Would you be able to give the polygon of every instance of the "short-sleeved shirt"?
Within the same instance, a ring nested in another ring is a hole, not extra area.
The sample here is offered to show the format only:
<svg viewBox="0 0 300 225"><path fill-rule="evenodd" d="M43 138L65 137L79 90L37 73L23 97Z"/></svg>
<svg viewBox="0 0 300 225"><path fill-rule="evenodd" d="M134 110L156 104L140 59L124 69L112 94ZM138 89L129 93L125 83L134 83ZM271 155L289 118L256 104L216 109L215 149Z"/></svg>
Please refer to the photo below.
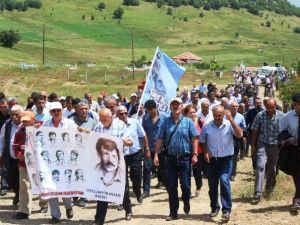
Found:
<svg viewBox="0 0 300 225"><path fill-rule="evenodd" d="M117 118L115 120L114 118L109 128L104 127L102 123L100 121L98 124L94 129L94 132L103 133L111 135L122 139L123 140L132 140L131 133L129 129L127 127L125 123Z"/></svg>
<svg viewBox="0 0 300 225"><path fill-rule="evenodd" d="M97 123L96 119L92 118L93 117L87 116L84 120L80 120L80 119L77 114L74 114L74 116L70 118L70 119L74 121L74 123L80 127L84 128L88 128L88 129L92 130L96 127L98 123Z"/></svg>
<svg viewBox="0 0 300 225"><path fill-rule="evenodd" d="M259 112L256 116L251 127L251 130L255 130L256 132L259 128L258 137L258 141L264 144L272 145L277 144L277 137L279 133L279 121L283 118L284 114L280 111L276 110L276 113L270 119L268 115L266 109L265 111Z"/></svg>
<svg viewBox="0 0 300 225"><path fill-rule="evenodd" d="M129 147L127 146L125 146L123 150L125 156L126 155L130 155L136 153L141 150L140 141L139 143L139 138L142 138L146 136L145 132L142 126L138 121L138 120L132 118L128 118L127 123L127 128L130 130L132 139L133 141L133 145Z"/></svg>
<svg viewBox="0 0 300 225"><path fill-rule="evenodd" d="M159 112L159 116L157 120L154 122L149 114L146 114L143 119L142 124L143 127L146 133L148 139L149 147L150 151L153 152L155 147L155 142L157 137L157 133L162 124L166 117L165 115Z"/></svg>
<svg viewBox="0 0 300 225"><path fill-rule="evenodd" d="M171 135L176 126L176 124L173 120L172 113L170 116L165 119L162 125L158 130L157 139L159 139L163 140L166 145L169 140L168 150L168 155L176 155L176 156L180 155L191 154L192 150L192 144L191 139L195 137L199 136L199 134L192 120L191 119L181 115L179 119L180 120L181 120L176 130L171 138L171 140L169 141Z"/></svg>
<svg viewBox="0 0 300 225"><path fill-rule="evenodd" d="M204 125L202 131L200 135L200 142L206 144L206 147L209 154L213 157L224 157L228 156L233 155L234 151L234 146L233 139L234 131L232 127L232 126L228 120L223 119L223 122L220 127L217 127L214 122L215 121L210 121L210 122Z"/></svg>
<svg viewBox="0 0 300 225"><path fill-rule="evenodd" d="M72 120L61 117L63 118L61 120L58 127L60 128L75 129L77 128L77 125ZM44 127L54 127L54 125L52 119L46 121L41 125Z"/></svg>

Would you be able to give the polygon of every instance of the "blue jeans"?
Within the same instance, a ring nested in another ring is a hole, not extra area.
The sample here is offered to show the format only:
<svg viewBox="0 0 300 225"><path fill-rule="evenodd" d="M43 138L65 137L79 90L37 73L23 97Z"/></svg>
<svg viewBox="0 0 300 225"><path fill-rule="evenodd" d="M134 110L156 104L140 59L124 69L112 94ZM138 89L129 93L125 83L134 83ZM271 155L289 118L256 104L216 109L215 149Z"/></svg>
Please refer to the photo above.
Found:
<svg viewBox="0 0 300 225"><path fill-rule="evenodd" d="M186 155L188 156L181 157L179 158L175 156L167 156L166 165L167 175L166 179L167 183L167 187L169 198L169 203L170 213L169 215L173 217L177 217L177 212L179 207L178 188L178 178L179 178L182 191L182 201L186 203L189 202L191 194L191 159L190 155Z"/></svg>
<svg viewBox="0 0 300 225"><path fill-rule="evenodd" d="M220 183L220 191L221 195L222 211L225 212L231 212L232 204L231 193L230 178L232 170L232 156L226 156L228 157L219 158L217 159L212 157L207 165L208 175L209 195L211 203L210 204L212 211L216 210L220 210L220 206L218 200L218 191L219 181Z"/></svg>

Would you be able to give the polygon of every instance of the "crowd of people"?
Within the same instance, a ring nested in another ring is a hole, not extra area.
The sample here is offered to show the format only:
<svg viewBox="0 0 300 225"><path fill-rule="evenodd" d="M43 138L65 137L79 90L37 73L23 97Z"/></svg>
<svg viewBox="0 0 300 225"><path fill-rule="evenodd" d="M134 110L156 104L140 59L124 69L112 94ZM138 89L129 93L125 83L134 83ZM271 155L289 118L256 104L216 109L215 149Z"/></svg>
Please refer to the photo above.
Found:
<svg viewBox="0 0 300 225"><path fill-rule="evenodd" d="M191 185L191 177L194 176L196 187L195 196L199 195L203 184L202 177L207 176L211 211L208 216L215 217L222 211L222 220L229 221L232 208L232 197L230 182L235 180L239 160L251 154L255 180L252 203L257 205L263 196L263 183L266 178L265 194L272 197L278 172L278 159L283 147L295 150L296 161L290 171L293 178L296 190L291 209L297 212L300 208L300 110L300 92L292 95L293 109L284 114L272 95L266 94L264 98L259 98L260 77L251 77L246 74L234 75L235 82L228 84L226 88L220 90L213 81L205 85L205 80L190 90L185 86L170 102L170 114L157 111L156 101L149 99L143 105L139 104L141 91L132 93L128 101L120 93L109 95L102 91L94 102L91 93L85 93L83 98L59 96L55 93L35 92L30 96L26 108L19 105L16 98L6 98L3 92L0 97L0 129L1 197L9 190L14 192L12 205L18 205L18 212L14 215L15 219L29 219L32 208L32 200L31 187L25 162L24 149L26 138L26 126L77 129L82 132L96 132L109 134L121 138L124 143L123 151L126 167L126 183L123 204L118 207L125 210L125 220L130 220L133 214L129 191L129 178L132 183L132 188L136 198L140 205L151 193L151 179L156 176L158 181L156 188L166 188L168 194L169 212L165 220L170 221L178 219L179 200L183 201L183 209L186 215L190 213ZM61 222L61 215L58 198L52 198L47 201L39 198L40 213L46 213L50 207L51 218L49 223L53 224ZM73 218L73 207L75 203L80 207L86 207L89 199L75 198L63 198L67 219ZM109 202L98 201L94 223L95 225L104 224ZM178 197L178 179L180 183L182 195ZM55 137L49 134L49 140L55 142ZM43 159L48 161L47 154L42 154ZM288 134L278 140L282 133Z"/></svg>

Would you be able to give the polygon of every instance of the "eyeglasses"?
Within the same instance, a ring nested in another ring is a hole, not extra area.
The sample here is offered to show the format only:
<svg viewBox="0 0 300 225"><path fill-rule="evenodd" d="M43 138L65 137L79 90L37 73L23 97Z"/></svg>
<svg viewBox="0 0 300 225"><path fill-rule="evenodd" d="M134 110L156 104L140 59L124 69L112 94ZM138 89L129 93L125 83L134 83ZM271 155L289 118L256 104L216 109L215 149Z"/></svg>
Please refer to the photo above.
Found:
<svg viewBox="0 0 300 225"><path fill-rule="evenodd" d="M61 112L63 110L59 109L52 109L51 112L56 113L57 112Z"/></svg>
<svg viewBox="0 0 300 225"><path fill-rule="evenodd" d="M7 106L0 106L0 109L7 109L9 107Z"/></svg>
<svg viewBox="0 0 300 225"><path fill-rule="evenodd" d="M120 117L121 116L129 114L126 112L122 112L124 113L119 113Z"/></svg>

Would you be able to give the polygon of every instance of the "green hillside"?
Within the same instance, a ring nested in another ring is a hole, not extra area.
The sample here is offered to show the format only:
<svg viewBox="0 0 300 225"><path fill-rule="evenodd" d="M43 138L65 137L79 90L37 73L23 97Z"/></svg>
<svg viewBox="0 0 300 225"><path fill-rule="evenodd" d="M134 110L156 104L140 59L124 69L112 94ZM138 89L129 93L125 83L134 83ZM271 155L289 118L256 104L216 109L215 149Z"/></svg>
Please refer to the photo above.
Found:
<svg viewBox="0 0 300 225"><path fill-rule="evenodd" d="M45 58L46 64L60 67L67 63L81 63L85 62L94 63L98 66L109 66L116 69L124 68L131 61L131 35L133 31L135 55L137 59L144 55L151 61L156 46L160 46L168 55L172 56L186 51L190 51L203 57L206 62L214 58L221 64L226 65L228 69L242 61L248 65L260 65L265 60L271 63L284 61L285 66L289 65L300 57L300 35L293 32L294 27L300 27L300 17L278 15L273 12L263 11L261 16L256 16L249 13L244 9L236 10L225 8L215 11L206 11L188 6L175 8L172 16L166 14L168 5L158 9L156 4L142 1L139 7L130 7L122 5L122 0L104 0L107 8L103 11L96 10L99 1L91 0L43 0L43 5L41 9L29 9L25 12L5 11L0 15L0 31L11 29L18 30L21 36L21 41L11 49L0 47L0 67L4 67L8 64L17 64L21 62L34 63L41 65L42 61L42 43L43 25L46 25L46 45ZM120 21L111 18L113 12L120 4L125 12L123 17ZM271 27L261 26L267 21L271 21ZM204 12L204 17L199 17L200 12ZM95 20L90 20L93 14Z"/></svg>

